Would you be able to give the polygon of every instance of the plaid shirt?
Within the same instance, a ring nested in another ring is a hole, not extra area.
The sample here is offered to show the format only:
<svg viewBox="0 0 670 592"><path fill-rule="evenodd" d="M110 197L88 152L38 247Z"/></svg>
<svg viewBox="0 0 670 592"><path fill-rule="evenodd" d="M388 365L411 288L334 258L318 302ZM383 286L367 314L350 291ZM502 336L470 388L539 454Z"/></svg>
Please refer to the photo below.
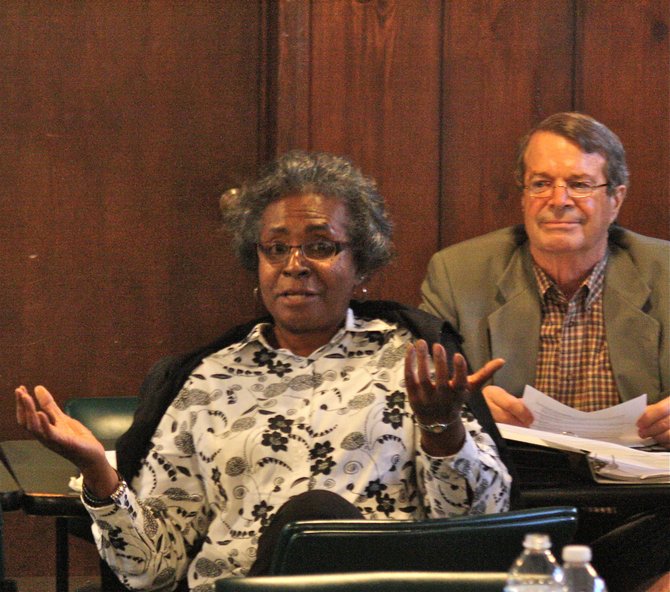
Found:
<svg viewBox="0 0 670 592"><path fill-rule="evenodd" d="M551 278L538 266L533 266L542 302L542 319L540 331L540 346L537 360L535 387L542 392L571 407L584 411L592 411L612 406L621 402L614 379L605 332L602 297L607 255L596 265L569 302Z"/></svg>

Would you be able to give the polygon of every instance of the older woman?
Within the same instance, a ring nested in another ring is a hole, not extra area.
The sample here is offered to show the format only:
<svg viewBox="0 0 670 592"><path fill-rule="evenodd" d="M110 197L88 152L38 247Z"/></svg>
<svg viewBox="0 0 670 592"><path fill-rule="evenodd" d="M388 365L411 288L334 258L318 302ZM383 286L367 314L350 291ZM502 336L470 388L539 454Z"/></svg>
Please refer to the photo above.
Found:
<svg viewBox="0 0 670 592"><path fill-rule="evenodd" d="M120 474L107 463L102 446L82 425L64 415L44 387L35 388L34 399L24 387L17 388L17 420L45 444L76 463L84 477L83 501L94 521L94 533L101 554L127 587L137 590L173 590L186 575L190 590L211 591L216 578L248 574L256 559L260 537L287 503L309 506L310 493L321 493L313 507L332 506L332 516L355 515L364 518L418 519L502 511L509 507L510 477L491 435L480 424L496 433L478 387L504 363L494 360L470 376L453 330L426 314L391 303L354 303L351 298L391 256L391 226L374 183L341 157L292 151L274 163L259 180L226 195L224 216L243 264L258 275L258 294L270 315L266 319L233 329L213 344L191 354L159 363L144 383L142 403L133 426L117 446Z"/></svg>

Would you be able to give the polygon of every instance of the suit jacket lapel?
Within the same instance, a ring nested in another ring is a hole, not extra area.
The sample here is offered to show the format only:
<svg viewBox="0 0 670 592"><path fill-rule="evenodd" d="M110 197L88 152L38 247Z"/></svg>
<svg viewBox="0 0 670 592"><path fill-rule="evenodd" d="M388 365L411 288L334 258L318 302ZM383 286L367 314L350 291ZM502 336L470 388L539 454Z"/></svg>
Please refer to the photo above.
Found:
<svg viewBox="0 0 670 592"><path fill-rule="evenodd" d="M650 289L642 280L635 266L626 252L616 248L611 255L606 272L603 301L606 332L611 362L619 392L623 400L627 400L647 392L659 392L661 388L658 361L658 347L661 329L657 320L646 314L643 309L651 293Z"/></svg>
<svg viewBox="0 0 670 592"><path fill-rule="evenodd" d="M487 317L492 358L503 357L507 362L504 367L496 373L493 380L494 384L505 384L510 393L521 395L526 384L532 383L534 379L536 359L538 351L541 316L540 303L532 270L532 262L526 243L516 250L498 284L501 306Z"/></svg>

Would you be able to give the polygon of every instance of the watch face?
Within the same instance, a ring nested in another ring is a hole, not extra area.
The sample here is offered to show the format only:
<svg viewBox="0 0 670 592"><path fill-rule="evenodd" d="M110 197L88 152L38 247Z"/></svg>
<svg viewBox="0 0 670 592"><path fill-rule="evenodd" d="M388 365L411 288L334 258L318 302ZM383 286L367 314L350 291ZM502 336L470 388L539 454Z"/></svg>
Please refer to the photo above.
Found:
<svg viewBox="0 0 670 592"><path fill-rule="evenodd" d="M423 424L419 423L419 427L423 430L432 433L436 434L440 434L447 430L447 426L441 423Z"/></svg>

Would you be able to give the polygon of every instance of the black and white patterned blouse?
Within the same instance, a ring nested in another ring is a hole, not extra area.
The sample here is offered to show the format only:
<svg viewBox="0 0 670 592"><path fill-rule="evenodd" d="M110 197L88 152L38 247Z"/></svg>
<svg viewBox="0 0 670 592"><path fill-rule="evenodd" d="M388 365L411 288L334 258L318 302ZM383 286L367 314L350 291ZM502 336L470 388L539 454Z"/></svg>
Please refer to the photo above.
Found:
<svg viewBox="0 0 670 592"><path fill-rule="evenodd" d="M446 458L431 457L422 451L404 388L404 355L412 334L384 321L355 319L350 310L344 328L327 344L305 358L270 346L263 334L264 327L258 324L245 339L206 358L193 372L162 419L152 439L152 447L130 489L114 505L89 509L100 554L133 590L170 590L188 573L189 587L196 592L211 591L216 578L244 575L255 559L257 538L286 499L315 488L333 491L357 506L367 518L407 520L497 512L509 509L510 477L490 437L468 413L463 414L467 435L461 451Z"/></svg>

